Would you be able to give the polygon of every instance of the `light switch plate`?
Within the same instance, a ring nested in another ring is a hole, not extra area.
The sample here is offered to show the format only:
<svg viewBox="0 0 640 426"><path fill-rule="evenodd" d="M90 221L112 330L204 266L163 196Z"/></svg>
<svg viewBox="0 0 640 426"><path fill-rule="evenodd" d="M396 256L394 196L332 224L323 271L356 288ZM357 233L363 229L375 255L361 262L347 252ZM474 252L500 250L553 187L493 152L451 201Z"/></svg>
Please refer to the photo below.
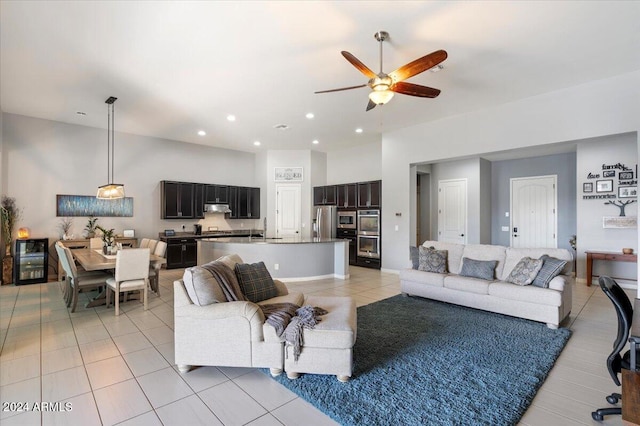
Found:
<svg viewBox="0 0 640 426"><path fill-rule="evenodd" d="M501 230L505 232L509 232L509 226L503 226L502 225Z"/></svg>

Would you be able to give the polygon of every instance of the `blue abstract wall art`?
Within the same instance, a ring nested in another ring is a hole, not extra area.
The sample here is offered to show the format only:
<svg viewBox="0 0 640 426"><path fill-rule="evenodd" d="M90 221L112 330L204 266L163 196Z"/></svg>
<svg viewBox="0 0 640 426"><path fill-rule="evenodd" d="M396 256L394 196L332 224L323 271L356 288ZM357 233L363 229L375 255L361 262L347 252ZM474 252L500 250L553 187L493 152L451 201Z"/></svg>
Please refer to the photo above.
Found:
<svg viewBox="0 0 640 426"><path fill-rule="evenodd" d="M94 196L72 195L56 195L57 200L56 205L56 216L85 216L108 217L133 217L133 197L126 197L121 199L109 200L98 199Z"/></svg>

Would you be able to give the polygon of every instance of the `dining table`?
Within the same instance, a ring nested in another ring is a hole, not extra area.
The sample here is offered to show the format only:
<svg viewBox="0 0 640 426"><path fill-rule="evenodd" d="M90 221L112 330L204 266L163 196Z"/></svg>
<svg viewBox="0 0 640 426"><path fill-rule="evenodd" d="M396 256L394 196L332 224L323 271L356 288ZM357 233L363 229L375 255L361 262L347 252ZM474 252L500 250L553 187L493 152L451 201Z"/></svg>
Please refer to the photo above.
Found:
<svg viewBox="0 0 640 426"><path fill-rule="evenodd" d="M115 270L117 254L103 254L102 249L81 248L83 249L73 249L71 251L76 261L87 271L108 270ZM96 297L89 301L85 308L89 308L104 305L106 304L106 288L103 288ZM150 254L150 267L165 265L167 263L165 258L154 254ZM121 250L127 250L125 247Z"/></svg>

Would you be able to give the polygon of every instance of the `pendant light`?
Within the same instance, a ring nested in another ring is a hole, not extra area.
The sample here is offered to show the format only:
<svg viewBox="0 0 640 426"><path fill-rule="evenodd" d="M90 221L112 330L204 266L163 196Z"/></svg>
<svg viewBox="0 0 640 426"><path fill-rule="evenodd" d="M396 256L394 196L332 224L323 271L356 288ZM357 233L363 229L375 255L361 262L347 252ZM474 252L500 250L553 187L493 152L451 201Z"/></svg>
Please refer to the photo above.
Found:
<svg viewBox="0 0 640 426"><path fill-rule="evenodd" d="M114 104L117 98L113 97L109 97L105 102L108 106L108 119L107 146L108 150L107 173L107 179L108 183L99 187L97 193L97 198L107 200L125 198L125 192L123 184L117 184L113 183L114 179Z"/></svg>

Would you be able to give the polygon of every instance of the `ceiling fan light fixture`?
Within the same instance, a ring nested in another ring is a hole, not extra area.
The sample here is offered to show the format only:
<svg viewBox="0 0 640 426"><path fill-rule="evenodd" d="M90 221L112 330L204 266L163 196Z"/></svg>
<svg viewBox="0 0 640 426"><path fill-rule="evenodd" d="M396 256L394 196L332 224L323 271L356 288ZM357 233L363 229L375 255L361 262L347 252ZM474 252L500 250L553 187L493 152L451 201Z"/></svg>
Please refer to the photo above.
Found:
<svg viewBox="0 0 640 426"><path fill-rule="evenodd" d="M374 89L369 95L369 99L377 105L382 105L387 103L394 97L394 92L387 90L380 90Z"/></svg>

